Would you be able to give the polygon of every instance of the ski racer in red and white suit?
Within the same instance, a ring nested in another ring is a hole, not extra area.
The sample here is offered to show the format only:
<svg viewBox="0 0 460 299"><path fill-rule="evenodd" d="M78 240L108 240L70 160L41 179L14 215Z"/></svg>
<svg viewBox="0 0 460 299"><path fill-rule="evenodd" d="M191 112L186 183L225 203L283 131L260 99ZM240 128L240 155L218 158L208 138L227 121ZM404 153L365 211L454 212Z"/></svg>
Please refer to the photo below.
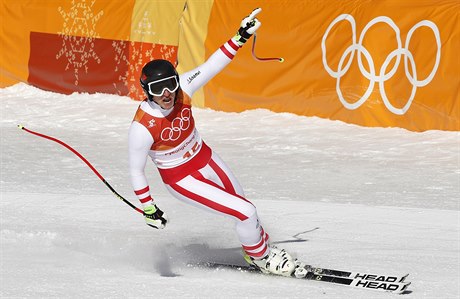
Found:
<svg viewBox="0 0 460 299"><path fill-rule="evenodd" d="M268 236L260 224L256 208L245 196L242 188L229 168L222 160L202 139L196 128L191 108L191 98L195 91L204 85L231 62L238 50L261 24L254 17L261 9L250 15L236 36L230 39L211 55L206 62L194 69L179 76L178 82L175 82L175 70L167 70L169 62L155 60L145 66L141 77L141 83L148 96L139 106L129 130L129 162L132 185L145 211L161 213L146 219L146 223L156 228L163 228L167 221L165 214L159 210L151 196L147 179L144 172L147 159L150 156L157 168L167 189L174 197L185 202L235 219L237 235L247 256L253 259L260 259L269 255ZM166 82L171 85L160 85ZM167 71L159 71L162 67ZM156 75L160 79L154 80Z"/></svg>

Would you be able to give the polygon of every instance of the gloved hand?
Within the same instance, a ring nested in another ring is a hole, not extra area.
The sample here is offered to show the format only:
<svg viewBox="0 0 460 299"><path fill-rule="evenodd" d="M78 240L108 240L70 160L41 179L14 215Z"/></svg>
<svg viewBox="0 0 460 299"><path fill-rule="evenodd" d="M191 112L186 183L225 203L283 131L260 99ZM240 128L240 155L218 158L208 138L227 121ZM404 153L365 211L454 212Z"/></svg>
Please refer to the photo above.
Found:
<svg viewBox="0 0 460 299"><path fill-rule="evenodd" d="M147 226L148 225L154 228L159 229L163 229L168 221L165 213L159 209L156 205L151 205L144 208L144 215Z"/></svg>
<svg viewBox="0 0 460 299"><path fill-rule="evenodd" d="M254 17L263 9L259 8L255 8L251 13L251 14L243 19L240 25L241 26L238 31L234 38L241 47L255 32L261 25L260 21L256 18Z"/></svg>

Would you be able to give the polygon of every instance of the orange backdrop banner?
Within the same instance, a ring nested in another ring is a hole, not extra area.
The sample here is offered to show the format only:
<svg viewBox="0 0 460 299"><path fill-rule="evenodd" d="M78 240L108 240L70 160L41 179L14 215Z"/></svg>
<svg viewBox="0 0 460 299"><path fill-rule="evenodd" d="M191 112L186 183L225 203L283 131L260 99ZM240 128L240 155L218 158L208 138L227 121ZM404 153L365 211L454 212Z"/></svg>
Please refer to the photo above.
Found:
<svg viewBox="0 0 460 299"><path fill-rule="evenodd" d="M78 92L102 92L129 96L137 101L146 98L139 84L139 77L142 66L152 59L160 58L170 60L182 72L198 66L235 33L243 17L260 5L263 10L258 16L263 25L257 32L256 54L261 57L284 57L284 63L255 61L251 53L252 39L241 49L231 64L194 95L193 105L226 111L240 111L259 108L308 116L316 116L366 126L400 127L415 131L438 129L460 131L460 61L458 53L460 46L460 2L456 0L271 0L264 1L212 0L189 1L139 0L114 1L110 0L42 0L30 1L2 0L0 6L1 29L0 88L20 82L27 82L44 89L65 93Z"/></svg>
<svg viewBox="0 0 460 299"><path fill-rule="evenodd" d="M80 0L68 1L27 1L3 0L1 6L2 28L1 34L2 44L2 53L0 63L1 86L7 86L21 81L29 83L43 89L64 93L81 92L99 92L123 95L128 95L138 101L146 97L139 85L140 72L143 65L152 59L161 58L176 63L179 34L179 23L185 0L170 1L154 0L132 0L122 1L102 0L84 1Z"/></svg>
<svg viewBox="0 0 460 299"><path fill-rule="evenodd" d="M246 45L226 70L205 87L205 106L224 111L242 111L248 109L265 108L278 112L289 112L301 115L316 116L367 126L400 127L416 131L435 129L448 130L460 130L460 108L459 104L460 64L458 53L460 46L459 1L427 0L381 0L369 1L345 0L263 1L241 1L216 0L211 12L206 43L206 55L210 55L223 40L234 32L243 11L249 11L261 4L263 11L258 16L263 26L257 31L256 55L261 56L279 56L285 58L285 63L271 62L258 62L251 56L251 45Z"/></svg>

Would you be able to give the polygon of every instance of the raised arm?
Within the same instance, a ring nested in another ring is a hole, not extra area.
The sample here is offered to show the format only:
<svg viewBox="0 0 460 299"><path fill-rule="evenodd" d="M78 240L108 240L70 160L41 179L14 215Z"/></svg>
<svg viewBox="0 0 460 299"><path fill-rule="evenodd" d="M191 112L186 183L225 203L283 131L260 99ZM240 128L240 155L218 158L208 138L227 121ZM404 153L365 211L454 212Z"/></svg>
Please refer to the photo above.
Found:
<svg viewBox="0 0 460 299"><path fill-rule="evenodd" d="M180 75L180 85L183 91L190 96L192 96L194 92L203 86L216 75L221 71L230 63L237 52L244 44L255 32L261 25L256 16L261 10L261 8L257 8L248 16L243 19L238 30L237 34L226 42L209 57L206 62L194 69Z"/></svg>

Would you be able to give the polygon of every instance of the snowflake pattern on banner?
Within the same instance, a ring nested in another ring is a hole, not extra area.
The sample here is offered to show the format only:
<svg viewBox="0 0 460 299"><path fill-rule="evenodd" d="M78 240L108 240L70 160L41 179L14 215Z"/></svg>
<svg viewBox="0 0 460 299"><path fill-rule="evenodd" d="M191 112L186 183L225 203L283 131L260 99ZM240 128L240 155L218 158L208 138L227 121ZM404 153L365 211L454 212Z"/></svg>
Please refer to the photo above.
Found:
<svg viewBox="0 0 460 299"><path fill-rule="evenodd" d="M94 60L97 64L101 64L101 60L94 49L94 44L95 38L100 38L95 28L98 21L104 13L103 11L96 13L92 11L95 1L92 1L89 6L85 1L78 1L72 0L70 10L66 11L61 7L57 8L64 20L62 31L57 33L62 37L62 47L56 55L56 60L63 58L68 60L64 71L72 70L74 77L74 84L79 86L79 78L80 72L88 73L89 70L88 65L89 60Z"/></svg>
<svg viewBox="0 0 460 299"><path fill-rule="evenodd" d="M148 62L154 59L165 59L175 63L177 59L177 46L164 45L145 41L152 41L156 34L154 21L150 16L148 11L144 12L143 17L137 24L133 24L133 33L140 37L138 41L130 41L130 37L126 37L125 40L113 40L109 43L113 51L105 52L100 34L96 29L97 23L104 14L103 10L95 11L94 6L96 0L89 1L85 0L80 1L72 0L68 10L58 6L58 11L63 19L62 30L57 34L62 41L59 51L55 55L56 62L63 59L65 63L64 72L70 72L71 83L79 90L95 90L88 86L88 80L92 74L96 74L102 66L102 60L111 67L113 66L112 80L109 84L109 89L105 88L104 92L112 93L120 95L127 95L136 100L142 100L146 97L139 83L139 77L143 66Z"/></svg>

